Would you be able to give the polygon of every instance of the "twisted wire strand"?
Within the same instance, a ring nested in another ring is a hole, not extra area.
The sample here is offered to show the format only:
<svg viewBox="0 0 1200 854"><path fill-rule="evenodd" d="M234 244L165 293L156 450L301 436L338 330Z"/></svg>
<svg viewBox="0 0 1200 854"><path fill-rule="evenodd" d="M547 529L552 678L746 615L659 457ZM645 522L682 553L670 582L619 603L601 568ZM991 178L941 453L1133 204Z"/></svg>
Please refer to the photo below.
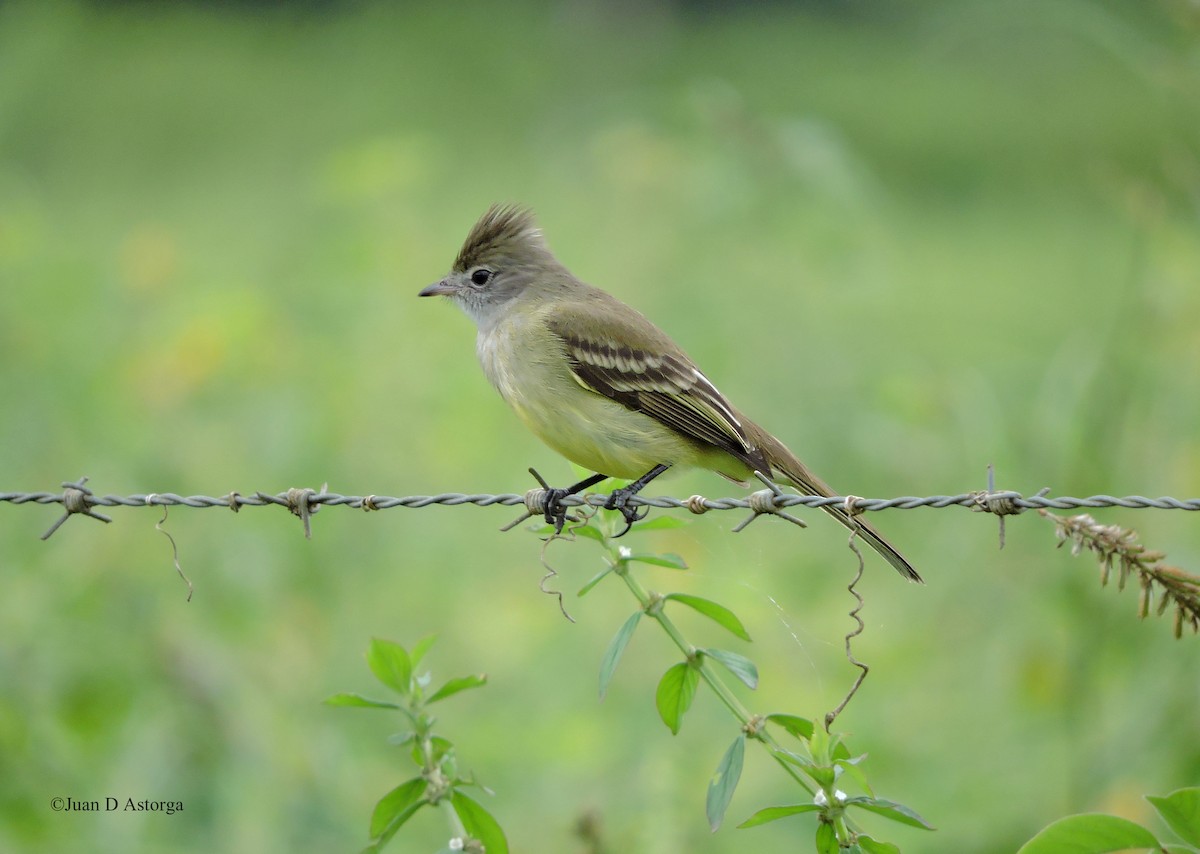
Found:
<svg viewBox="0 0 1200 854"><path fill-rule="evenodd" d="M857 511L872 511L959 506L986 511L988 502L1005 502L1018 509L1067 509L1117 507L1129 509L1164 509L1200 511L1200 498L1093 495L1088 497L1052 496L1040 493L1028 496L1012 491L975 491L955 495L901 496L889 498L829 497L782 493L772 497L777 508L799 506L817 508L834 505L848 506ZM68 504L71 489L84 491L88 507L184 506L194 508L220 507L230 509L275 505L290 507L294 506L293 490L273 494L259 491L251 494L233 492L224 496L184 495L169 492L125 495L94 495L77 482L64 484L65 492L0 492L0 503ZM399 507L422 508L434 505L520 506L527 504L527 493L463 493L455 492L397 497L378 495L346 495L330 491L305 490L308 506L347 506L358 509L381 510ZM696 513L711 510L754 509L754 493L743 497L711 498L696 495L683 499L669 496L649 497L633 495L628 503L662 509L684 509ZM569 506L603 506L607 495L590 493L564 497L562 503Z"/></svg>

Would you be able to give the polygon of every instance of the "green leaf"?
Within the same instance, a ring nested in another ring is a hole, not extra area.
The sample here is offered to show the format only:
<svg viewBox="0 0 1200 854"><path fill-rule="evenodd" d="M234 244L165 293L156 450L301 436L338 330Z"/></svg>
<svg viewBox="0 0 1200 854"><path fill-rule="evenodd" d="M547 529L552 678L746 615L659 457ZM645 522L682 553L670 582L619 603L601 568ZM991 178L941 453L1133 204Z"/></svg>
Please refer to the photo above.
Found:
<svg viewBox="0 0 1200 854"><path fill-rule="evenodd" d="M836 774L832 766L811 764L806 769L815 782L823 789L827 789L833 786L835 780Z"/></svg>
<svg viewBox="0 0 1200 854"><path fill-rule="evenodd" d="M659 515L652 519L640 522L631 529L630 533L637 532L654 530L675 529L686 526L688 522L677 517L664 515Z"/></svg>
<svg viewBox="0 0 1200 854"><path fill-rule="evenodd" d="M370 823L370 836L374 839L389 838L426 802L424 796L427 784L424 779L416 777L398 786L383 797L375 806Z"/></svg>
<svg viewBox="0 0 1200 854"><path fill-rule="evenodd" d="M615 569L615 565L610 565L589 579L582 588L578 591L577 596L581 597L585 595L602 580Z"/></svg>
<svg viewBox="0 0 1200 854"><path fill-rule="evenodd" d="M1146 798L1155 808L1174 833L1191 845L1200 848L1200 787L1192 787L1177 790L1165 797L1147 796Z"/></svg>
<svg viewBox="0 0 1200 854"><path fill-rule="evenodd" d="M649 554L634 553L624 556L625 561L634 561L664 567L681 570L686 570L687 566L683 558L675 553Z"/></svg>
<svg viewBox="0 0 1200 854"><path fill-rule="evenodd" d="M1159 847L1156 838L1145 828L1129 820L1105 814L1079 814L1060 819L1050 824L1019 849L1018 854L1097 854L1134 848L1148 848Z"/></svg>
<svg viewBox="0 0 1200 854"><path fill-rule="evenodd" d="M501 827L494 817L478 802L456 789L451 796L451 803L468 833L473 837L482 842L488 854L508 854L508 843Z"/></svg>
<svg viewBox="0 0 1200 854"><path fill-rule="evenodd" d="M352 707L398 709L402 707L394 703L366 698L355 693L344 692L328 697L323 701L327 705L341 707Z"/></svg>
<svg viewBox="0 0 1200 854"><path fill-rule="evenodd" d="M706 815L712 831L716 832L722 824L726 812L741 775L743 764L745 744L745 733L740 733L730 745L718 766L709 784L706 801Z"/></svg>
<svg viewBox="0 0 1200 854"><path fill-rule="evenodd" d="M706 599L688 594L673 593L665 596L664 600L673 600L687 606L708 617L741 639L750 641L750 637L741 622L733 612L724 606Z"/></svg>
<svg viewBox="0 0 1200 854"><path fill-rule="evenodd" d="M864 772L859 768L859 763L866 759L866 754L850 759L838 759L834 761L835 777L835 782L843 776L847 776L852 780L862 789L873 796L871 788Z"/></svg>
<svg viewBox="0 0 1200 854"><path fill-rule="evenodd" d="M729 651L717 649L706 649L702 652L726 667L732 674L752 690L756 689L758 681L758 672L754 663L746 657Z"/></svg>
<svg viewBox="0 0 1200 854"><path fill-rule="evenodd" d="M897 846L893 844L876 840L871 837L864 835L857 836L857 842L864 854L901 854L901 849Z"/></svg>
<svg viewBox="0 0 1200 854"><path fill-rule="evenodd" d="M603 656L599 676L599 695L601 702L605 698L607 689L624 649L630 641L643 612L637 611L632 614L614 636Z"/></svg>
<svg viewBox="0 0 1200 854"><path fill-rule="evenodd" d="M470 675L449 680L428 698L427 703L433 703L451 696L464 690L484 686L488 680L484 673L477 675Z"/></svg>
<svg viewBox="0 0 1200 854"><path fill-rule="evenodd" d="M798 716L781 713L774 713L766 716L766 720L782 727L792 735L801 740L807 741L812 735L814 730L813 721Z"/></svg>
<svg viewBox="0 0 1200 854"><path fill-rule="evenodd" d="M818 823L816 834L816 849L819 854L839 854L839 845L833 825L824 821Z"/></svg>
<svg viewBox="0 0 1200 854"><path fill-rule="evenodd" d="M898 803L887 800L861 796L847 799L846 804L856 806L906 825L934 831L934 826L927 823L921 816L911 809Z"/></svg>
<svg viewBox="0 0 1200 854"><path fill-rule="evenodd" d="M816 766L809 758L783 748L773 747L769 748L773 755L787 762L803 769L811 773Z"/></svg>
<svg viewBox="0 0 1200 854"><path fill-rule="evenodd" d="M822 808L813 803L771 807L762 809L753 814L749 819L737 826L740 828L749 828L799 814L818 811Z"/></svg>
<svg viewBox="0 0 1200 854"><path fill-rule="evenodd" d="M656 705L661 718L674 735L678 733L682 720L694 697L699 677L697 671L686 662L680 662L667 670L659 683L656 693Z"/></svg>
<svg viewBox="0 0 1200 854"><path fill-rule="evenodd" d="M431 634L423 637L414 644L410 656L411 664L414 670L418 667L425 655L433 645L437 639L436 635Z"/></svg>
<svg viewBox="0 0 1200 854"><path fill-rule="evenodd" d="M830 742L830 737L824 728L819 727L814 729L813 734L808 738L810 752L814 763L821 764L831 761L829 756Z"/></svg>
<svg viewBox="0 0 1200 854"><path fill-rule="evenodd" d="M412 667L411 659L403 647L392 641L373 639L367 654L368 665L379 681L406 697L411 694Z"/></svg>

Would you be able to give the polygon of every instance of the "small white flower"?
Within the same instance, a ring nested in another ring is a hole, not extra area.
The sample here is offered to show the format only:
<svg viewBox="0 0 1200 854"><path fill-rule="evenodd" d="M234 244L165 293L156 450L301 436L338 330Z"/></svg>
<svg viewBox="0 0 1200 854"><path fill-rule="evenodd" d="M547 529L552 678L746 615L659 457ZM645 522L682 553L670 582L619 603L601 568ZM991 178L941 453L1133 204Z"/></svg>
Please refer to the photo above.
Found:
<svg viewBox="0 0 1200 854"><path fill-rule="evenodd" d="M448 848L453 851L461 851L464 847L464 840L460 837L454 837L449 840Z"/></svg>
<svg viewBox="0 0 1200 854"><path fill-rule="evenodd" d="M834 798L836 802L840 804L844 804L848 797L846 793L840 790L835 790L834 794Z"/></svg>
<svg viewBox="0 0 1200 854"><path fill-rule="evenodd" d="M621 559L627 559L631 557L633 553L631 548L627 546L620 546L618 550L619 555Z"/></svg>
<svg viewBox="0 0 1200 854"><path fill-rule="evenodd" d="M815 805L823 807L828 804L828 799L823 789L816 792L813 800Z"/></svg>

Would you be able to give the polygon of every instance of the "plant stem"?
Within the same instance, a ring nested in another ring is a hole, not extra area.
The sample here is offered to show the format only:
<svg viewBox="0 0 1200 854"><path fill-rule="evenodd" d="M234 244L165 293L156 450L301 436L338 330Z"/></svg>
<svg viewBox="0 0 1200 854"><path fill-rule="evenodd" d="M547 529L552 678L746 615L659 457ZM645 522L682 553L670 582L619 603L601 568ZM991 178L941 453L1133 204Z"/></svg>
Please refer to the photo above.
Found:
<svg viewBox="0 0 1200 854"><path fill-rule="evenodd" d="M603 544L609 549L615 572L622 579L645 613L656 621L697 670L702 678L741 724L747 733L767 746L772 756L782 769L810 794L814 794L816 789L798 768L779 756L778 752L782 749L773 736L760 726L752 726L753 717L715 670L711 663L704 657L697 658L698 649L687 640L675 624L663 611L661 606L663 601L658 595L647 591L630 572L630 562L613 542L606 531Z"/></svg>

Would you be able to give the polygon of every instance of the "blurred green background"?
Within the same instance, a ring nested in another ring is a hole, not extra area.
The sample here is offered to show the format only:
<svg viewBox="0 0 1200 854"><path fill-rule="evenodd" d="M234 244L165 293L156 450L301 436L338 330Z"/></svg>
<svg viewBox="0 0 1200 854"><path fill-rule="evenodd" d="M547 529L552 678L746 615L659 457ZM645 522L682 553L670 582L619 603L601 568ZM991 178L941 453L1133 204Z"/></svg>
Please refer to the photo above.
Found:
<svg viewBox="0 0 1200 854"><path fill-rule="evenodd" d="M415 293L445 272L472 222L494 200L533 205L557 254L581 277L636 305L676 337L726 393L842 491L872 497L981 489L990 462L1003 489L1188 496L1200 493L1200 12L1194 2L1054 3L437 4L3 3L0 13L0 490L50 490L85 473L98 493L227 493L321 485L353 495L524 491L530 464L563 484L574 472L521 428L478 371L469 320ZM573 625L540 590L539 542L526 532L497 533L516 514L502 507L320 513L311 543L283 510L173 510L166 524L197 592L189 604L153 510L116 509L112 526L74 518L45 544L37 539L60 509L0 504L0 849L8 851L352 851L363 845L373 802L411 770L385 737L400 726L382 713L328 709L320 700L341 689L376 693L362 656L369 638L441 638L428 659L437 678L486 671L490 686L446 703L440 725L496 797L485 800L520 852L584 851L572 829L581 815L597 815L610 852L811 850L811 819L734 831L753 810L797 798L766 757L752 750L725 830L707 832L703 790L735 727L704 690L677 738L656 721L653 685L676 656L666 639L640 629L603 706L596 702L597 663L633 603L616 583L567 602ZM1136 620L1136 594L1098 587L1094 561L1054 550L1052 526L1032 514L1008 521L1008 547L997 552L995 519L957 509L881 513L876 519L930 582L908 586L869 554L864 634L855 650L874 669L841 721L880 795L907 803L940 828L934 835L866 819L867 828L916 852L1008 852L1054 817L1094 809L1151 820L1140 795L1200 782L1200 640L1172 640L1169 619ZM807 532L766 519L731 537L740 514L711 514L677 531L630 536L632 546L682 553L693 571L647 570L643 583L718 599L742 616L756 643L730 641L698 618L680 617L691 638L753 656L763 676L753 709L821 716L855 678L841 654L853 561L838 525L813 512ZM1133 527L1182 567L1200 568L1199 520L1185 513L1104 510L1097 517ZM55 814L51 797L99 798L182 799L180 814ZM558 586L572 594L600 565L593 543L553 547ZM446 842L446 824L432 812L401 833L392 850L430 852ZM653 484L653 494L740 494L717 477L700 472Z"/></svg>

